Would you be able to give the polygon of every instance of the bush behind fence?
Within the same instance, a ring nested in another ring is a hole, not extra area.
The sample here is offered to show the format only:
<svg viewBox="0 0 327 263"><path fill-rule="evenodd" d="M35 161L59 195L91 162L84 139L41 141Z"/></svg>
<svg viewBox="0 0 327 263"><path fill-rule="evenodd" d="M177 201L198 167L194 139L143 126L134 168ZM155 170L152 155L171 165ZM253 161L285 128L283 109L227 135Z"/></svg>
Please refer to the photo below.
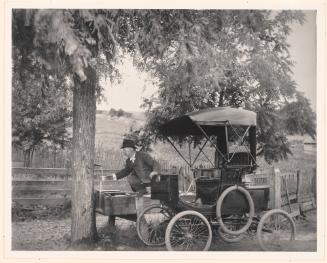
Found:
<svg viewBox="0 0 327 263"><path fill-rule="evenodd" d="M71 168L71 151L67 149L54 150L47 148L40 148L35 151L31 164L31 167L36 168ZM125 159L120 149L108 149L101 146L95 147L95 163L101 165L105 169L121 169L125 164ZM169 169L173 167L178 167L185 166L185 162L180 158L173 158L167 154L160 153L160 157L156 158L161 165L164 170ZM23 153L21 150L13 148L12 153L13 167L22 167L24 158ZM202 162L202 166L206 166L209 164L206 162Z"/></svg>
<svg viewBox="0 0 327 263"><path fill-rule="evenodd" d="M315 192L315 185L313 185L315 174L315 155L306 155L303 157L296 154L293 161L287 160L287 161L274 164L275 167L279 167L282 173L300 171L301 181L299 192L303 193L308 193ZM71 168L71 151L66 149L55 149L47 147L39 148L34 152L32 163L32 167L37 168ZM163 170L169 170L173 169L180 174L180 184L182 184L182 189L186 191L193 178L192 171L185 164L181 158L173 158L174 156L167 153L159 152L159 156L158 160L161 165ZM95 150L95 163L101 164L103 169L109 169L118 170L124 167L125 160L120 149L108 149L98 144ZM12 166L22 166L23 154L21 150L13 148L12 151L12 160L16 161ZM272 165L266 165L263 161L258 170L272 170ZM208 168L211 164L202 161L200 164L203 168ZM295 186L290 184L290 188Z"/></svg>

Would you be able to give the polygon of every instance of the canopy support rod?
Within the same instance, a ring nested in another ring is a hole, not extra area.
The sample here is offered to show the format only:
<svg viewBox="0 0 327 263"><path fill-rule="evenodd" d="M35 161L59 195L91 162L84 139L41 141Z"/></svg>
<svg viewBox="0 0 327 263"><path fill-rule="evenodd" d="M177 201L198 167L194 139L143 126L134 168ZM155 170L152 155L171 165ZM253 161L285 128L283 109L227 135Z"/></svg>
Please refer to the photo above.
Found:
<svg viewBox="0 0 327 263"><path fill-rule="evenodd" d="M193 164L192 162L192 167L194 165L198 158L201 153L203 149L207 143L208 141L207 139L204 144L202 145L204 146L199 147L199 152L194 159Z"/></svg>
<svg viewBox="0 0 327 263"><path fill-rule="evenodd" d="M200 130L207 139L214 147L223 158L223 160L224 158L227 163L228 161L225 157L224 155L212 141L206 133L198 123L194 122L195 124Z"/></svg>
<svg viewBox="0 0 327 263"><path fill-rule="evenodd" d="M247 151L247 152L250 156L254 162L256 164L257 164L254 157L253 156L249 150L247 146L245 146L245 148ZM237 136L241 137L234 128L229 122L228 120L229 125L232 127L232 128L234 132ZM243 141L243 139L250 128L250 127L249 125L243 136L242 137L242 141ZM228 161L232 159L236 152L235 150L233 154L231 157ZM243 143L243 142L242 142L242 144L238 146L238 150L240 147Z"/></svg>
<svg viewBox="0 0 327 263"><path fill-rule="evenodd" d="M168 136L166 138L167 140L172 146L184 161L192 168L192 164L188 162L176 147L172 141L170 140Z"/></svg>
<svg viewBox="0 0 327 263"><path fill-rule="evenodd" d="M237 130L229 123L229 120L228 122L230 126L233 130L237 136L241 138L241 144L239 145L243 145L245 137L251 126L248 126L246 130L242 136L238 134Z"/></svg>
<svg viewBox="0 0 327 263"><path fill-rule="evenodd" d="M241 139L241 144L239 145L243 145L245 138L245 137L248 132L250 128L250 126L248 126Z"/></svg>
<svg viewBox="0 0 327 263"><path fill-rule="evenodd" d="M236 153L238 149L241 149L239 148L243 145L245 137L250 128L250 126L248 126L242 137L239 135L232 125L230 125L232 128L235 134L240 138L241 138L241 142L237 147L237 149L233 152L232 156L228 159L231 160L233 158ZM245 146L246 149L249 154L250 154L250 153L247 146Z"/></svg>
<svg viewBox="0 0 327 263"><path fill-rule="evenodd" d="M214 168L215 166L214 164L207 155L202 151L202 153L211 164Z"/></svg>
<svg viewBox="0 0 327 263"><path fill-rule="evenodd" d="M252 159L252 161L253 161L256 166L257 164L257 163L254 157L251 152L248 151L249 154Z"/></svg>
<svg viewBox="0 0 327 263"><path fill-rule="evenodd" d="M228 125L232 128L235 134L239 137L241 137L235 129L231 124L229 121L227 121Z"/></svg>

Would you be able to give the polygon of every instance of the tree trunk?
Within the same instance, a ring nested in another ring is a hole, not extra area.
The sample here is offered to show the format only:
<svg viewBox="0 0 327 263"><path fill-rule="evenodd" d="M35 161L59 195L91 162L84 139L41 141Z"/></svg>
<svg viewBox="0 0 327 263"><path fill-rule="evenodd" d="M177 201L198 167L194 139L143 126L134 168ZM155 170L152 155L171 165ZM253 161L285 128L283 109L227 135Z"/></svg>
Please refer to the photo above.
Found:
<svg viewBox="0 0 327 263"><path fill-rule="evenodd" d="M222 88L219 95L219 101L218 106L220 107L224 106L224 94L225 96L224 88Z"/></svg>
<svg viewBox="0 0 327 263"><path fill-rule="evenodd" d="M34 145L31 149L30 158L30 164L32 167L34 153L35 149L35 147Z"/></svg>
<svg viewBox="0 0 327 263"><path fill-rule="evenodd" d="M30 167L31 165L31 149L27 149L23 151L24 155L24 167Z"/></svg>
<svg viewBox="0 0 327 263"><path fill-rule="evenodd" d="M90 67L85 70L87 81L82 82L76 77L74 81L73 100L73 140L72 163L72 210L71 233L71 240L73 245L84 243L93 243L97 237L95 221L95 214L93 198L93 189L94 185L93 174L94 155L95 135L96 98L95 93L95 88L97 83L95 70Z"/></svg>
<svg viewBox="0 0 327 263"><path fill-rule="evenodd" d="M53 168L57 167L56 166L56 149L54 146L53 159Z"/></svg>

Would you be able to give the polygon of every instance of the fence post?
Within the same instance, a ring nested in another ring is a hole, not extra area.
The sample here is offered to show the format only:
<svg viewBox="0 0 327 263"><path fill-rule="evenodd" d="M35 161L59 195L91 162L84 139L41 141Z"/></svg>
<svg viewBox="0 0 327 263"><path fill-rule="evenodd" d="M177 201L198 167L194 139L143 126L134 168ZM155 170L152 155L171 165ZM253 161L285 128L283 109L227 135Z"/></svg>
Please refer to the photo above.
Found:
<svg viewBox="0 0 327 263"><path fill-rule="evenodd" d="M302 177L300 171L301 170L297 170L297 182L296 195L297 203L300 203L301 201L300 195L301 193L302 181Z"/></svg>
<svg viewBox="0 0 327 263"><path fill-rule="evenodd" d="M270 195L270 208L272 209L281 208L281 173L279 169L277 168L273 168L273 172L271 188Z"/></svg>
<svg viewBox="0 0 327 263"><path fill-rule="evenodd" d="M185 192L186 186L185 170L184 167L180 167L179 170L178 174L179 178L179 190L183 192Z"/></svg>
<svg viewBox="0 0 327 263"><path fill-rule="evenodd" d="M181 173L181 169L180 166L177 173L178 175L178 181L179 187L179 191L183 191L182 192L184 191L183 186L183 178Z"/></svg>

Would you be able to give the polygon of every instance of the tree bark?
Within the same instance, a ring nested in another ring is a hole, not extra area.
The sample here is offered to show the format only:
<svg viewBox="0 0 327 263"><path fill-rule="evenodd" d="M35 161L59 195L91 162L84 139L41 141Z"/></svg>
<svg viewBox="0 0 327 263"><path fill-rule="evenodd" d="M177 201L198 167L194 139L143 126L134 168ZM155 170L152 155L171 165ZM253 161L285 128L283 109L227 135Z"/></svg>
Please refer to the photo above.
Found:
<svg viewBox="0 0 327 263"><path fill-rule="evenodd" d="M220 92L219 97L219 101L218 106L220 107L224 106L224 98L225 92L224 91L224 87L223 87Z"/></svg>
<svg viewBox="0 0 327 263"><path fill-rule="evenodd" d="M73 140L72 163L72 209L71 232L71 240L72 244L89 243L93 243L97 237L95 221L95 214L93 198L93 190L94 186L93 173L95 138L96 95L95 90L97 83L96 74L95 70L90 67L85 70L87 81L82 82L76 77L74 81L73 98Z"/></svg>
<svg viewBox="0 0 327 263"><path fill-rule="evenodd" d="M30 164L32 167L34 153L35 149L35 147L34 145L31 149L30 158Z"/></svg>
<svg viewBox="0 0 327 263"><path fill-rule="evenodd" d="M56 149L54 146L53 157L53 168L57 167L56 166Z"/></svg>
<svg viewBox="0 0 327 263"><path fill-rule="evenodd" d="M24 155L24 167L29 167L31 166L30 153L30 149L27 149L23 151Z"/></svg>

